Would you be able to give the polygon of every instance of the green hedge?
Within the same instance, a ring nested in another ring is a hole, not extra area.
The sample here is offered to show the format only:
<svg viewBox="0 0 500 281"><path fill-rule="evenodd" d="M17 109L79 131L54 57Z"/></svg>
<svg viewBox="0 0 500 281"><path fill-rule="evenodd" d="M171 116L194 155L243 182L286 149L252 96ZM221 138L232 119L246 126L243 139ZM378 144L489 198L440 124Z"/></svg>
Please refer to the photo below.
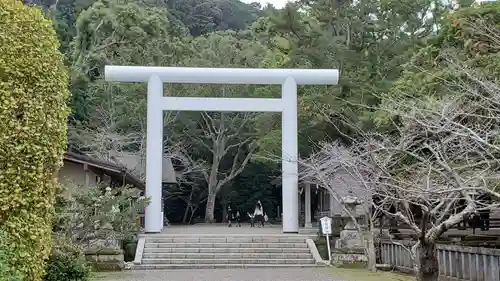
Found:
<svg viewBox="0 0 500 281"><path fill-rule="evenodd" d="M63 62L63 55L58 51L59 43L51 22L45 18L38 8L25 6L18 0L0 0L0 171L0 222L5 230L12 249L11 265L26 276L25 280L42 280L46 261L51 251L51 226L57 182L56 178L67 143L67 118L69 111L67 106L68 92L67 84L68 78Z"/></svg>

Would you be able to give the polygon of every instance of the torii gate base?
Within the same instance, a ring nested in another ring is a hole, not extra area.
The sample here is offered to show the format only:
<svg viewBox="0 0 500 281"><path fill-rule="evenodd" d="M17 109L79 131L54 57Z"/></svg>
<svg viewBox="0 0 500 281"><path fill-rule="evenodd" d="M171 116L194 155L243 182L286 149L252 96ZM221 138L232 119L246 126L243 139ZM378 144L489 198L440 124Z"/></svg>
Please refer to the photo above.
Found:
<svg viewBox="0 0 500 281"><path fill-rule="evenodd" d="M147 113L147 147L146 170L146 196L151 198L151 202L146 208L145 231L151 233L161 232L163 228L162 201L162 180L163 134L163 111L167 110L176 111L220 111L251 112L282 112L282 169L283 233L297 233L299 229L298 196L298 150L297 85L332 85L337 84L339 75L338 70L290 69L242 69L214 68L154 67L130 66L105 66L105 79L109 81L130 82L148 82ZM231 84L282 84L282 96L278 99L244 98L203 98L181 97L164 97L163 83Z"/></svg>

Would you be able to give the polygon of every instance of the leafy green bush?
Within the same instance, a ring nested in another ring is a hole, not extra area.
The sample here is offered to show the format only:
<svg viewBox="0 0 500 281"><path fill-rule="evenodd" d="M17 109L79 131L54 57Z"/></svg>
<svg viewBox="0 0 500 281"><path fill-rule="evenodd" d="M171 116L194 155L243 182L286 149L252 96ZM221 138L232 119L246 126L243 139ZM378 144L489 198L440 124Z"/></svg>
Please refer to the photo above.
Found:
<svg viewBox="0 0 500 281"><path fill-rule="evenodd" d="M47 274L44 280L47 281L85 281L90 280L91 274L91 267L86 264L84 255L81 250L72 243L71 240L62 236L55 236L57 237L54 241L53 249L48 262L47 269Z"/></svg>
<svg viewBox="0 0 500 281"><path fill-rule="evenodd" d="M65 204L58 204L62 207L58 213L58 217L56 221L61 224L56 227L59 231L65 233L66 237L71 237L74 242L87 249L113 246L117 240L122 241L135 241L138 233L141 230L139 210L143 210L149 201L144 198L138 198L136 190L126 187L101 189L103 188L94 187L84 190L77 194Z"/></svg>
<svg viewBox="0 0 500 281"><path fill-rule="evenodd" d="M10 262L12 255L12 250L9 246L7 235L3 229L0 229L0 281L16 281L23 280L24 276L12 266Z"/></svg>
<svg viewBox="0 0 500 281"><path fill-rule="evenodd" d="M25 6L18 0L0 0L0 190L0 224L4 228L11 250L10 262L14 267L25 275L25 280L40 281L44 277L45 260L50 256L53 207L57 183L55 179L62 162L62 157L67 145L67 118L69 111L67 105L68 93L68 76L63 61L63 55L58 51L59 43L51 21L46 19L39 8Z"/></svg>

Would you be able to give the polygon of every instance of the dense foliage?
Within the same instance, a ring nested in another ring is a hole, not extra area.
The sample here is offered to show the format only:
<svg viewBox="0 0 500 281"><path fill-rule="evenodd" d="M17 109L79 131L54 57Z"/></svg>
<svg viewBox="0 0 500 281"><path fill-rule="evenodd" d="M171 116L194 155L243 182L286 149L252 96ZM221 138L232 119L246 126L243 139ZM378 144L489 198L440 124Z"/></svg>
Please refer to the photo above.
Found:
<svg viewBox="0 0 500 281"><path fill-rule="evenodd" d="M385 125L398 116L389 113L392 101L396 100L400 101L405 100L427 106L431 106L446 98L460 89L462 80L470 78L465 77L462 70L466 68L471 68L484 79L495 80L500 74L500 53L498 49L498 38L487 33L487 30L494 30L500 26L500 5L496 3L484 5L478 8L463 8L456 12L448 14L443 21L442 28L436 36L427 40L426 44L417 50L405 65L401 76L388 91L382 94L382 109L378 112L376 122L380 125Z"/></svg>
<svg viewBox="0 0 500 281"><path fill-rule="evenodd" d="M238 0L207 0L203 1L195 0L167 0L167 6L172 15L186 26L194 37L211 32L225 30L229 29L234 30L245 30L247 26L254 21L261 12L258 6L246 4Z"/></svg>
<svg viewBox="0 0 500 281"><path fill-rule="evenodd" d="M41 280L44 274L44 266L51 250L51 225L56 187L56 174L62 162L62 156L66 148L67 132L67 121L68 75L63 63L63 55L58 51L59 43L51 22L45 18L38 8L24 6L20 1L1 0L0 5L0 170L0 222L9 242L9 247L12 251L9 263L24 275L27 280Z"/></svg>
<svg viewBox="0 0 500 281"><path fill-rule="evenodd" d="M81 247L89 248L110 247L122 247L116 241L128 241L135 240L137 234L140 230L140 223L139 212L144 209L148 202L145 198L138 196L138 191L125 187L116 188L112 189L108 187L104 190L98 187L93 187L75 194L71 199L66 200L59 208L56 232L71 239L71 241Z"/></svg>
<svg viewBox="0 0 500 281"><path fill-rule="evenodd" d="M81 190L70 198L65 197L64 189L60 189L55 205L56 213L53 223L53 248L47 266L47 274L44 281L86 281L91 279L91 268L98 270L101 265L87 263L84 254L110 252L118 252L123 250L127 253L132 252L132 257L125 257L133 260L137 238L137 234L140 230L140 219L139 212L143 211L148 202L144 197L138 196L138 191L128 187L108 188L93 187L85 190Z"/></svg>
<svg viewBox="0 0 500 281"><path fill-rule="evenodd" d="M72 119L76 133L71 135L71 141L81 149L97 157L112 161L112 156L124 153L144 154L144 147L146 98L144 85L110 84L103 81L103 66L107 64L207 66L215 67L320 68L339 68L343 71L340 86L326 87L304 87L299 89L299 153L304 156L311 152L318 141L339 138L349 140L344 136L354 134L355 130L345 125L344 118L368 129L373 126L373 111L369 108L379 103L381 94L388 90L398 78L414 47L436 31L442 13L450 8L428 0L409 1L402 4L398 1L300 1L280 9L245 4L235 0L205 0L201 1L175 0L163 2L145 1L84 0L80 1L61 1L53 8L58 32L71 69ZM232 169L232 163L247 164L244 160L248 153L258 169L273 169L270 176L260 178L261 182L254 184L269 189L262 194L275 194L270 182L279 172L279 165L270 162L281 154L281 118L279 114L256 114L249 116L227 114L169 113L165 117L165 137L168 145L184 144L191 160L200 164L207 173L191 176L187 185L178 186L178 190L166 195L168 208L174 217L184 218L190 206L200 212L207 203L213 204L213 196L217 197L215 208L207 207L207 211L219 213L227 204L228 193L239 198L246 191L234 182L239 180L239 169ZM279 97L280 87L267 87L200 85L165 85L168 95ZM215 136L205 122L209 116L217 126L229 130L216 138L200 138L209 135ZM237 138L225 139L239 130L237 124L245 124ZM280 201L280 195L272 195L272 210ZM213 148L222 146L229 149L223 154ZM334 116L340 116L334 124L326 122ZM245 151L236 157L238 150Z"/></svg>
<svg viewBox="0 0 500 281"><path fill-rule="evenodd" d="M388 104L386 96L392 97L412 86L411 92L427 94L429 87L438 86L438 78L423 77L417 70L422 67L434 68L432 53L448 45L465 44L472 52L486 47L467 38L474 30L456 35L460 21L453 20L467 15L483 15L488 8L471 8L473 1L458 1L457 5L443 1L424 0L410 1L380 0L356 1L322 0L316 1L300 0L276 10L272 5L261 7L257 4L245 4L237 0L171 0L167 1L133 0L122 1L108 0L60 0L50 11L71 69L72 113L72 143L91 155L108 160L123 153L135 153L144 158L145 113L146 107L145 86L103 82L103 66L107 64L207 66L217 67L324 68L339 68L342 72L340 85L329 87L300 87L299 92L299 150L302 157L312 152L317 143L324 140L339 139L346 143L362 129L387 129L391 115L374 109L381 103ZM216 195L215 213L220 214L232 198L242 197L248 189L241 187L238 173L231 174L234 159L244 164L244 156L234 157L239 149L252 154L247 169L272 170L269 176L261 177L256 185L267 189L261 194L272 194L272 209L279 205L280 197L269 183L279 172L279 165L272 163L281 153L281 118L279 114L255 114L246 119L229 114L208 114L218 125L229 129L225 137L235 133L235 124L246 123L238 138L224 141L224 147L233 147L224 154L215 153L213 148L223 143L200 138L211 134L205 123L207 119L200 113L168 113L165 117L166 150L180 143L185 145L191 161L175 164L178 169L188 166L194 161L208 173L203 174L197 169L188 169L191 174L165 195L167 212L173 221L183 221L192 216L204 216L203 208ZM280 87L256 87L201 85L165 85L168 95L279 97ZM250 145L241 146L237 143L252 139L258 147L256 151ZM491 60L483 56L485 63ZM262 193L256 190L255 197Z"/></svg>
<svg viewBox="0 0 500 281"><path fill-rule="evenodd" d="M14 255L12 248L10 247L9 238L7 234L3 228L0 228L0 280L4 281L15 281L22 280L24 276L16 267L12 264L10 260Z"/></svg>
<svg viewBox="0 0 500 281"><path fill-rule="evenodd" d="M347 146L362 133L375 129L397 139L402 113L395 108L402 103L423 109L439 105L468 81L465 68L486 79L497 80L500 73L499 36L484 31L489 28L498 29L500 22L500 4L476 4L472 1L398 0L345 1L341 0L298 0L279 9L244 3L237 0L60 0L22 1L43 8L43 13L53 20L53 29L37 8L24 6L16 1L0 0L0 166L0 220L8 246L0 243L0 274L25 274L29 280L40 280L43 275L43 262L50 254L50 226L55 194L54 174L58 168L66 140L67 94L66 85L69 81L71 95L70 142L93 157L114 161L122 155L137 155L137 162L144 163L146 124L146 86L142 84L108 83L103 80L105 65L134 65L289 68L337 68L341 70L341 80L336 87L299 87L299 153L302 159L316 149L315 145L322 141L337 140ZM188 223L199 216L209 221L225 217L224 211L229 206L244 213L251 210L256 200L261 200L269 216L273 217L281 203L280 189L269 184L281 171L277 160L281 154L281 116L277 114L246 114L199 112L177 113L165 113L164 122L165 153L173 158L180 184L165 187L165 212L172 222ZM54 230L87 245L96 239L105 238L132 240L137 229L137 209L148 203L134 201L132 191L123 189L104 193L96 187L60 209L65 216L56 217ZM233 85L165 85L165 93L172 96L279 97L281 88L273 86ZM87 279L86 268L79 263L78 253L62 255L55 250L50 257L49 280ZM69 75L64 71L63 62L69 67Z"/></svg>

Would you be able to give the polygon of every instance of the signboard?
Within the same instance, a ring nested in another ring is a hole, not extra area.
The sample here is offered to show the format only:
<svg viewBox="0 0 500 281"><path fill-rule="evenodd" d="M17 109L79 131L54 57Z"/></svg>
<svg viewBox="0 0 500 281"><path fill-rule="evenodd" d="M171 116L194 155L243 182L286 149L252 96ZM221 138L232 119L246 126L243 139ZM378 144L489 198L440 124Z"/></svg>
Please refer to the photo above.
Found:
<svg viewBox="0 0 500 281"><path fill-rule="evenodd" d="M320 219L321 225L321 227L323 235L331 235L332 233L332 226L331 228L332 223L332 219L330 217L326 217L326 216Z"/></svg>
<svg viewBox="0 0 500 281"><path fill-rule="evenodd" d="M326 236L327 245L329 261L330 265L331 263L331 254L330 241L330 237L329 237L332 233L332 226L331 228L332 223L332 219L330 217L326 217L326 216L320 219L322 234Z"/></svg>

